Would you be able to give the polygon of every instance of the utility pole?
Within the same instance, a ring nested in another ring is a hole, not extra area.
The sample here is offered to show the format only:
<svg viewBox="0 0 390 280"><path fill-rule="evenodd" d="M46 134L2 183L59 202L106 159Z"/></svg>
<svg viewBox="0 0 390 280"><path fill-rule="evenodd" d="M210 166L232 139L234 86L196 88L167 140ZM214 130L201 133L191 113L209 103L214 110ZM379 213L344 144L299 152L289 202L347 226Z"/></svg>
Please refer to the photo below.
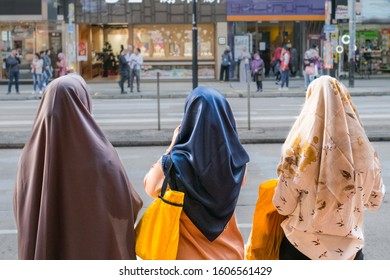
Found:
<svg viewBox="0 0 390 280"><path fill-rule="evenodd" d="M349 47L349 87L352 88L354 87L354 80L355 60L355 56L356 34L356 19L355 4L355 0L348 0L349 25L349 34L350 38Z"/></svg>
<svg viewBox="0 0 390 280"><path fill-rule="evenodd" d="M192 18L193 22L192 33L192 50L193 48L192 57L192 77L193 89L194 89L199 86L198 85L198 39L197 18L197 8L196 3L197 5L197 0L192 0L193 4L193 9Z"/></svg>

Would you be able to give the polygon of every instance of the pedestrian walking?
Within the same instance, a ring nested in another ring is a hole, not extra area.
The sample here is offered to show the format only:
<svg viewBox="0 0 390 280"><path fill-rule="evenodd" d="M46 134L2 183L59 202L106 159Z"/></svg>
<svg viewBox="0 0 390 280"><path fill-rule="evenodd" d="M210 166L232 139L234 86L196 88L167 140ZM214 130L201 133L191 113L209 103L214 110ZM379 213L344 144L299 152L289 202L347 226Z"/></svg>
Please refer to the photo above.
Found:
<svg viewBox="0 0 390 280"><path fill-rule="evenodd" d="M58 57L59 61L57 61L58 73L59 77L63 76L67 74L67 64L66 57L64 53L60 52L58 55Z"/></svg>
<svg viewBox="0 0 390 280"><path fill-rule="evenodd" d="M271 62L272 70L274 74L275 78L275 84L277 84L278 85L281 79L281 69L280 71L281 65L281 54L283 49L281 47L277 47L275 51Z"/></svg>
<svg viewBox="0 0 390 280"><path fill-rule="evenodd" d="M49 49L47 49L44 53L43 59L44 63L43 83L43 86L46 87L49 83L52 76L52 64L50 56L51 54L51 50Z"/></svg>
<svg viewBox="0 0 390 280"><path fill-rule="evenodd" d="M299 68L298 53L296 48L290 48L290 60L289 67L292 77L295 77L297 72Z"/></svg>
<svg viewBox="0 0 390 280"><path fill-rule="evenodd" d="M133 87L134 77L136 78L137 90L137 92L140 92L140 78L141 68L143 64L143 57L142 57L140 48L136 48L134 53L130 55L130 92L133 92Z"/></svg>
<svg viewBox="0 0 390 280"><path fill-rule="evenodd" d="M230 71L230 67L232 62L232 58L230 48L231 47L227 46L223 54L222 53L221 62L220 76L219 80L222 81L228 82L229 81Z"/></svg>
<svg viewBox="0 0 390 280"><path fill-rule="evenodd" d="M240 82L244 82L248 83L250 80L250 70L251 56L249 52L248 51L247 47L244 47L241 54L238 59L240 60L239 66L239 70Z"/></svg>
<svg viewBox="0 0 390 280"><path fill-rule="evenodd" d="M289 82L289 69L290 57L290 53L288 50L287 46L284 46L281 55L281 69L280 67L281 73L281 85L279 89L280 90L288 90ZM286 86L285 88L283 87Z"/></svg>
<svg viewBox="0 0 390 280"><path fill-rule="evenodd" d="M365 209L375 210L379 208L383 200L385 189L381 176L381 168L378 156L368 139L356 110L344 85L330 76L322 76L311 83L307 91L305 103L299 116L287 137L282 149L282 158L278 168L279 179L273 199L273 203L280 214L287 216L281 225L285 234L280 247L279 259L314 259L318 260L355 259L363 259L364 236L363 231L363 218Z"/></svg>
<svg viewBox="0 0 390 280"><path fill-rule="evenodd" d="M251 67L254 81L255 81L257 89L257 92L262 92L263 90L262 82L264 79L264 62L258 53L255 53L254 56Z"/></svg>
<svg viewBox="0 0 390 280"><path fill-rule="evenodd" d="M8 89L7 94L11 94L11 92L13 81L15 81L15 89L17 94L19 94L19 71L20 73L19 65L21 61L18 54L16 50L14 49L6 60L6 64L7 74L9 78L8 85Z"/></svg>
<svg viewBox="0 0 390 280"><path fill-rule="evenodd" d="M128 81L129 68L128 70L129 66L128 63L126 59L126 55L127 51L124 50L120 53L118 61L119 59L120 74L120 78L119 85L121 90L121 94L125 94L127 93L124 89L124 84L127 79Z"/></svg>
<svg viewBox="0 0 390 280"><path fill-rule="evenodd" d="M320 60L316 45L312 45L312 47L305 52L303 61L304 63L304 70L303 75L304 73L305 88L307 89L311 81L312 81L316 78L319 77L318 65L320 65L319 59Z"/></svg>
<svg viewBox="0 0 390 280"><path fill-rule="evenodd" d="M35 53L34 58L32 61L31 65L31 69L33 81L33 94L36 94L37 92L37 86L39 89L39 94L42 94L43 86L43 81L42 77L43 69L43 60L40 55L39 53Z"/></svg>
<svg viewBox="0 0 390 280"><path fill-rule="evenodd" d="M152 167L145 177L144 186L148 195L155 197L160 193L163 180L165 176L169 176L169 185L171 189L180 191L185 193L183 211L180 218L180 232L177 259L244 259L244 243L236 222L235 209L241 187L245 183L246 165L249 160L248 155L239 141L234 118L230 107L225 97L214 89L203 87L198 87L191 92L186 100L184 116L181 125L176 128L171 144L166 152ZM171 172L166 174L168 166L174 163Z"/></svg>
<svg viewBox="0 0 390 280"><path fill-rule="evenodd" d="M90 260L95 259L107 260L112 259L135 259L135 239L134 224L142 202L128 178L127 174L115 149L98 126L91 113L92 103L86 82L78 74L71 74L56 79L49 84L44 94L33 126L32 135L25 145L20 158L16 179L14 197L14 211L18 237L18 259Z"/></svg>

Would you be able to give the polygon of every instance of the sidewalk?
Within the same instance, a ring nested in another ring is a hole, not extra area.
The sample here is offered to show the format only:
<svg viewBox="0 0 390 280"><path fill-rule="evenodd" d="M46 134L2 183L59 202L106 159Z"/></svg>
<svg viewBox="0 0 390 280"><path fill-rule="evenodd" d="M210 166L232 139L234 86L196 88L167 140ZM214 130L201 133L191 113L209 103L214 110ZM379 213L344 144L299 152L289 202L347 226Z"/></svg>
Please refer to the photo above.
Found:
<svg viewBox="0 0 390 280"><path fill-rule="evenodd" d="M92 98L97 99L134 99L157 98L158 87L157 80L149 80L141 81L141 92L129 93L129 89L127 89L128 94L120 94L118 82L115 78L100 79L88 81ZM263 82L263 93L257 93L254 81L250 85L250 95L255 98L260 97L305 97L305 91L303 78L290 78L289 91L279 91L272 77ZM385 79L355 79L355 84L354 88L349 88L349 92L353 96L378 95L390 95L390 79ZM221 82L214 80L199 80L199 86L206 86L211 87L219 91L227 97L246 98L248 93L248 85L237 81ZM192 81L169 81L161 80L159 86L160 98L185 98L192 89ZM32 85L26 84L20 85L20 95L17 95L13 86L13 92L9 95L6 94L8 85L0 84L0 100L28 100L40 98L32 94ZM340 81L348 87L348 80L342 80Z"/></svg>

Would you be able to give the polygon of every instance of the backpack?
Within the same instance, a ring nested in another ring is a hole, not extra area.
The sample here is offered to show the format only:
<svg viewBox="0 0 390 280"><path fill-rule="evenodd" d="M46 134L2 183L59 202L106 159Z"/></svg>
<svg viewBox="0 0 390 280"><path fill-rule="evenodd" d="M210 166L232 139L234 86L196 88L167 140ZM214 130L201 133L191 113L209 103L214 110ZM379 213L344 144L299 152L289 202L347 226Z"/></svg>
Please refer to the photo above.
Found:
<svg viewBox="0 0 390 280"><path fill-rule="evenodd" d="M223 66L227 66L230 65L230 58L228 53L224 53L222 56L222 64Z"/></svg>

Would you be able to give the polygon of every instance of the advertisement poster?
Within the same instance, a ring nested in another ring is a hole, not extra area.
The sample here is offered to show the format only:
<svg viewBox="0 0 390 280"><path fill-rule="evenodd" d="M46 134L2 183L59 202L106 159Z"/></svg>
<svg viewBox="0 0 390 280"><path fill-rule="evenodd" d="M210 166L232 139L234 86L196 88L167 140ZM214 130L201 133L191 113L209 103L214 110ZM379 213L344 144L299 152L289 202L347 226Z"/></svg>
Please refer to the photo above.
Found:
<svg viewBox="0 0 390 280"><path fill-rule="evenodd" d="M87 42L84 42L82 41L78 43L78 48L77 53L78 61L87 61L88 59L87 46Z"/></svg>
<svg viewBox="0 0 390 280"><path fill-rule="evenodd" d="M238 62L238 58L242 53L243 48L246 47L249 52L251 51L250 48L250 41L251 43L250 36L248 35L238 35L234 36L234 60Z"/></svg>
<svg viewBox="0 0 390 280"><path fill-rule="evenodd" d="M324 41L323 50L323 65L325 69L333 69L333 55L332 42L330 41Z"/></svg>

